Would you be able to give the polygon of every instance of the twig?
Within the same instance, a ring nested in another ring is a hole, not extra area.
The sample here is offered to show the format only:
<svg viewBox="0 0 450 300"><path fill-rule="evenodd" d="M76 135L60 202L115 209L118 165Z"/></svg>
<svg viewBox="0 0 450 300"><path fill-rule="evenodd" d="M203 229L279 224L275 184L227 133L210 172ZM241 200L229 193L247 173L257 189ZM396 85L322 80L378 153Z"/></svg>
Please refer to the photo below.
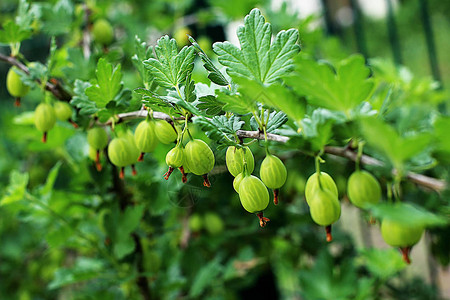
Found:
<svg viewBox="0 0 450 300"><path fill-rule="evenodd" d="M55 84L48 82L46 82L46 87L45 85L46 90L50 91L57 99L64 101L70 101L72 97L62 86L57 80L57 83ZM0 60L8 63L15 66L27 74L30 74L29 69L22 63L14 57L8 56L0 53ZM38 78L36 81L40 84L41 82Z"/></svg>
<svg viewBox="0 0 450 300"><path fill-rule="evenodd" d="M412 172L407 172L406 177L413 182L421 186L429 188L438 192L445 190L447 186L445 181L420 174ZM356 161L357 153L347 147L326 146L324 152L333 155L347 158L353 161ZM54 85L51 83L47 82L46 85L47 90L51 91L57 99L66 101L70 101L71 97L62 87L60 84ZM144 118L148 115L146 110L137 111L118 114L119 121L124 121L139 118ZM264 134L258 131L252 131L238 130L236 135L240 138L251 138L260 140L264 140ZM16 66L26 73L29 74L28 68L16 59L16 58L4 55L0 53L0 60L2 60ZM367 155L361 155L361 163L367 165L380 166L384 166L384 163L374 158ZM268 140L269 140L281 143L287 143L290 137L267 133ZM161 112L153 112L153 117L157 119L161 119L169 121L171 120L170 116ZM112 121L108 121L105 125L110 125ZM391 173L396 174L395 168ZM177 119L184 119L181 117Z"/></svg>

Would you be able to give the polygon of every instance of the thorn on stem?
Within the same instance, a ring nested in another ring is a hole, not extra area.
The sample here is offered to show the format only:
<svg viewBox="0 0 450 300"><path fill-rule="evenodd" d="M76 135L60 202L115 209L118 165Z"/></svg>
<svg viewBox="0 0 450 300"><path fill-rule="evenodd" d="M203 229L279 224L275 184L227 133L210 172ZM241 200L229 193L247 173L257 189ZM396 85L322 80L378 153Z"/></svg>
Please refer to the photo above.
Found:
<svg viewBox="0 0 450 300"><path fill-rule="evenodd" d="M203 184L204 186L209 188L210 186L211 188L211 184L208 178L208 176L209 175L206 174L202 175L202 176L204 180Z"/></svg>
<svg viewBox="0 0 450 300"><path fill-rule="evenodd" d="M327 242L331 242L333 238L332 237L332 229L331 225L329 225L325 227L326 233L326 240Z"/></svg>
<svg viewBox="0 0 450 300"><path fill-rule="evenodd" d="M168 180L170 176L174 170L174 169L173 167L169 167L168 171L164 174L164 179L167 180Z"/></svg>
<svg viewBox="0 0 450 300"><path fill-rule="evenodd" d="M265 227L268 221L269 223L270 219L263 216L263 212L260 212L256 214L259 219L260 225L260 227Z"/></svg>

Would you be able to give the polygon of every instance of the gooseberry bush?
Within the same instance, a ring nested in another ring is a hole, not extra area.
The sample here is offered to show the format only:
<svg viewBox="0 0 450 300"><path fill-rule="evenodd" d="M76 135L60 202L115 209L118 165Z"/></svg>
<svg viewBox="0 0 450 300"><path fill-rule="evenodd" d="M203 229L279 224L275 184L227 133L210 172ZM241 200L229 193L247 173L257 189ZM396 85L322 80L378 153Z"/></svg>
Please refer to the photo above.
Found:
<svg viewBox="0 0 450 300"><path fill-rule="evenodd" d="M238 46L227 41L213 43L212 52L201 48L193 36L188 35L189 44L182 47L170 36L162 35L153 46L136 36L131 61L140 77L139 87L127 86L123 77L122 66L114 57L114 27L104 18L96 19L86 32L91 33L94 52L83 56L81 48L52 40L47 63L29 62L20 52L20 43L33 34L31 23L35 16L27 3L22 0L16 21L8 21L0 32L0 42L11 47L10 56L1 58L12 65L5 84L10 95L18 105L30 90L38 92L41 100L32 113L21 111L14 121L21 126L34 126L42 134L43 150L51 150L53 139L67 141L75 131L77 137L71 144L78 156L91 158L98 174L92 173L98 184L117 194L119 205L103 209L104 204L96 204L88 214L99 213L98 224L84 223L82 219L69 221L55 212L49 200L61 164L57 163L48 176L47 182L37 193L27 189L27 175L11 172L11 183L1 201L3 207L24 200L48 212L62 224L47 237L60 241L54 244L78 247L82 255L90 255L71 235L77 236L104 258L84 271L79 264L75 273L62 268L50 284L53 288L95 278L103 268L114 269L122 285L135 279L143 298L150 294L150 287L165 287L159 297L169 297L170 285L183 285L179 269L158 277L162 254L149 249L159 242L148 236L158 234L153 226L145 225L151 215L159 216L162 205L159 201L135 202L133 193L152 198L153 189L139 189L146 179L167 186L189 185L199 190L211 188L226 177L224 166L235 179L227 183L228 189L234 190L244 210L258 218L246 224L254 230L266 231L278 226L277 218L288 212L304 210L307 221L325 227L317 239L329 242L333 240L332 227L341 217L342 194L367 217L367 226L381 226L381 234L388 245L400 249L405 262L410 263L409 253L427 229L448 225L448 201L438 197L439 204L431 209L405 197L403 186L429 193L443 192L446 188L443 174L450 159L450 146L447 137L450 119L437 110L444 98L440 96L432 103L425 103L427 94L435 88L430 84L420 91L414 90L414 84L406 81L395 82L386 74L397 72L381 61L371 60L368 64L360 54L331 62L318 61L311 52L302 51L298 29L274 31L259 9L252 9L237 30ZM181 222L181 231L199 235L204 228L213 237L234 229L216 213L209 212L204 214L194 213ZM220 257L211 262L188 293L193 298L204 293L206 277L217 278ZM298 207L282 189L297 185L306 202ZM345 158L352 171L348 174L328 163L334 156ZM193 78L194 68L203 66L208 82L196 82ZM154 159L165 162L167 170L153 166L152 176L145 170ZM348 176L348 184L338 185L334 178ZM289 162L296 155L300 155L305 166ZM95 72L86 75L82 69L95 67ZM194 205L199 206L216 199L211 197ZM143 170L145 176L139 177L138 170ZM186 247L186 241L182 237L181 246Z"/></svg>

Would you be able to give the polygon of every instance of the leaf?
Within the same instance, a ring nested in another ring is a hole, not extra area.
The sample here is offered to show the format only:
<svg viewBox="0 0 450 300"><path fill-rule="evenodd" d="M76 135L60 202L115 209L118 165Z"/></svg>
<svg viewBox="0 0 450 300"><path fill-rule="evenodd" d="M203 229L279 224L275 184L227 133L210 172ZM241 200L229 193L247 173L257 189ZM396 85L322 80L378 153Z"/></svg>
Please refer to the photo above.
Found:
<svg viewBox="0 0 450 300"><path fill-rule="evenodd" d="M75 94L70 102L73 105L79 109L80 109L79 113L82 115L90 115L95 113L99 110L96 106L94 102L89 99L85 92L87 88L88 88L92 86L89 82L82 81L77 79L74 84L74 94Z"/></svg>
<svg viewBox="0 0 450 300"><path fill-rule="evenodd" d="M356 292L357 288L354 283L357 281L357 275L354 265L349 261L345 261L340 264L339 268L339 272L335 271L336 268L331 255L326 250L322 250L318 256L312 269L310 270L303 270L300 274L299 272L301 286L304 291L306 299L353 299L352 295Z"/></svg>
<svg viewBox="0 0 450 300"><path fill-rule="evenodd" d="M191 80L191 74L189 74L186 78L185 85L183 89L184 99L187 102L192 102L196 100L195 85L195 84L193 80Z"/></svg>
<svg viewBox="0 0 450 300"><path fill-rule="evenodd" d="M148 59L153 58L153 47L147 45L147 43L143 42L136 35L135 40L135 55L133 55L132 60L133 63L138 70L141 76L142 80L144 84L147 89L153 89L155 88L154 84L154 80L149 70L145 66L143 62Z"/></svg>
<svg viewBox="0 0 450 300"><path fill-rule="evenodd" d="M296 64L295 72L284 77L285 82L292 87L297 94L301 96L305 96L309 104L328 109L345 112L349 116L351 111L368 98L372 91L374 85L372 80L368 78L370 71L365 65L364 58L360 55L354 55L340 62L336 69L336 73L327 65L299 55L295 60Z"/></svg>
<svg viewBox="0 0 450 300"><path fill-rule="evenodd" d="M136 230L140 222L144 212L144 205L138 205L134 206L128 206L123 214L120 215L116 226L115 227L115 235L113 239L114 245L114 254L120 259L133 251L135 247L135 243L131 236L131 233Z"/></svg>
<svg viewBox="0 0 450 300"><path fill-rule="evenodd" d="M267 127L266 130L268 133L272 133L274 132L288 121L288 119L285 113L280 111L277 112L275 111L269 114L269 120L266 127Z"/></svg>
<svg viewBox="0 0 450 300"><path fill-rule="evenodd" d="M341 123L345 121L345 116L325 109L315 109L312 114L312 116L307 116L301 121L302 131L303 136L311 143L314 150L321 150L324 146L328 144L333 136L332 129L333 124L337 123Z"/></svg>
<svg viewBox="0 0 450 300"><path fill-rule="evenodd" d="M192 46L186 47L188 46L183 47L178 53L176 39L171 39L166 35L159 39L155 48L156 58L149 58L143 62L146 67L151 73L158 84L163 87L176 87L185 82L187 76L191 74L194 66L193 64L195 57L195 51Z"/></svg>
<svg viewBox="0 0 450 300"><path fill-rule="evenodd" d="M218 100L226 104L221 108L225 111L232 112L237 114L244 115L250 113L256 109L256 101L248 97L243 97L245 96L237 94L233 94L228 90L223 90L221 91L217 91L216 93Z"/></svg>
<svg viewBox="0 0 450 300"><path fill-rule="evenodd" d="M90 87L86 88L85 92L91 101L95 102L98 108L103 108L111 101L112 101L122 88L123 84L121 82L122 75L121 70L120 64L113 69L112 64L108 63L104 58L100 58L97 65L96 74L97 81Z"/></svg>
<svg viewBox="0 0 450 300"><path fill-rule="evenodd" d="M47 3L46 5L43 5L43 25L42 29L50 35L57 35L64 34L71 31L71 27L73 20L74 10L74 6L70 0L60 0L54 4Z"/></svg>
<svg viewBox="0 0 450 300"><path fill-rule="evenodd" d="M218 100L216 96L214 95L208 95L199 98L196 105L197 108L204 111L208 116L214 116L218 115L222 113L222 109L224 105L224 103Z"/></svg>
<svg viewBox="0 0 450 300"><path fill-rule="evenodd" d="M450 140L448 136L450 125L450 117L441 116L435 120L434 125L435 140L437 141L436 153L438 154L439 158L447 162L450 162Z"/></svg>
<svg viewBox="0 0 450 300"><path fill-rule="evenodd" d="M421 226L425 228L433 226L444 226L449 224L449 219L439 215L437 215L422 208L409 203L398 202L400 203L380 203L375 205L371 205L369 209L374 217L379 218L384 220L385 219L401 223L407 225Z"/></svg>
<svg viewBox="0 0 450 300"><path fill-rule="evenodd" d="M67 59L68 63L63 67L62 66L62 71L65 75L70 81L74 81L77 79L86 81L93 77L95 72L95 64L91 56L86 60L81 49L77 48L68 48L67 51Z"/></svg>
<svg viewBox="0 0 450 300"><path fill-rule="evenodd" d="M74 266L70 268L61 268L55 271L53 280L49 283L48 288L53 289L92 279L97 277L105 271L105 263L101 260L92 258L82 257L78 257L76 261Z"/></svg>
<svg viewBox="0 0 450 300"><path fill-rule="evenodd" d="M255 8L244 18L244 26L240 26L237 30L237 34L240 44L240 49L229 42L218 42L213 45L214 52L218 55L218 59L221 64L227 67L227 73L232 77L245 77L266 84L272 83L278 80L283 75L292 71L294 67L292 59L301 49L296 43L298 39L298 31L294 29L279 32L271 44L272 32L272 27L270 23L266 23L264 18L259 10Z"/></svg>
<svg viewBox="0 0 450 300"><path fill-rule="evenodd" d="M45 184L40 191L40 194L43 195L48 195L52 190L57 177L59 173L59 170L62 164L61 160L60 162L59 160L50 171L48 174L47 179Z"/></svg>
<svg viewBox="0 0 450 300"><path fill-rule="evenodd" d="M200 57L202 59L204 68L208 71L208 78L213 82L218 85L225 86L229 85L229 83L225 77L217 68L195 40L195 39L190 36L189 35L189 40L197 53Z"/></svg>
<svg viewBox="0 0 450 300"><path fill-rule="evenodd" d="M29 177L28 173L21 173L17 170L13 170L10 175L10 180L9 184L6 188L6 194L1 198L0 203L2 205L9 204L23 199L25 194L27 185L28 185Z"/></svg>
<svg viewBox="0 0 450 300"><path fill-rule="evenodd" d="M374 248L370 249L360 249L360 259L364 262L364 266L366 266L370 273L381 279L386 280L395 275L402 270L407 266L406 264L398 253L398 251L394 249L377 249Z"/></svg>
<svg viewBox="0 0 450 300"><path fill-rule="evenodd" d="M289 117L299 125L305 113L305 102L294 94L287 88L279 84L273 84L269 86L265 86L257 82L244 78L240 78L236 81L239 85L238 89L240 93L248 98L252 99L265 105L282 111Z"/></svg>
<svg viewBox="0 0 450 300"><path fill-rule="evenodd" d="M9 20L4 23L3 24L3 29L0 30L0 44L13 44L22 42L24 40L28 39L31 35L31 30L25 29L11 20Z"/></svg>
<svg viewBox="0 0 450 300"><path fill-rule="evenodd" d="M199 298L204 291L209 286L218 279L219 275L222 273L224 268L220 262L222 258L222 255L217 255L214 259L202 267L193 280L192 285L190 289L189 296L195 298Z"/></svg>
<svg viewBox="0 0 450 300"><path fill-rule="evenodd" d="M391 126L376 118L372 117L373 118L367 118L360 120L361 127L361 131L365 139L371 147L377 150L390 159L390 160L397 168L402 166L405 161L420 153L427 147L428 147L431 140L431 136L425 133L417 134L413 136L401 137Z"/></svg>
<svg viewBox="0 0 450 300"><path fill-rule="evenodd" d="M223 115L219 116L216 116L211 119L208 119L204 117L198 117L193 118L193 122L198 125L206 132L207 136L213 140L217 141L218 143L222 143L226 145L234 145L238 144L235 138L235 133L242 128L245 123L244 121L240 120L240 118L234 115L229 118Z"/></svg>
<svg viewBox="0 0 450 300"><path fill-rule="evenodd" d="M37 13L34 9L30 9L30 4L25 0L20 0L19 3L17 11L17 15L15 19L16 23L17 24L22 28L32 29L30 27L33 21L37 19L38 18Z"/></svg>

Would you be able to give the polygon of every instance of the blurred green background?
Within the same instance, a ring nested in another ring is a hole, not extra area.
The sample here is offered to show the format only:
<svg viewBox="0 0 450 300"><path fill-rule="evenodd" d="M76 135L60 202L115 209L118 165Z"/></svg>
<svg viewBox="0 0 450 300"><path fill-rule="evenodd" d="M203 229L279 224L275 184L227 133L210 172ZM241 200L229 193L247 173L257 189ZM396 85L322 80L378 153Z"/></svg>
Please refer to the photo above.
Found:
<svg viewBox="0 0 450 300"><path fill-rule="evenodd" d="M314 170L313 161L300 153L279 147L276 153L284 159L290 175L281 195L282 209L269 206L266 212L272 220L264 230L259 229L255 218L243 210L232 187L232 176L226 172L224 150L215 150L216 166L211 177L212 189L201 188L201 179L193 178L182 186L178 172L167 183L162 177L166 169L164 158L170 146L161 145L139 165L137 178L127 177L125 184L114 181L114 170L107 166L100 174L87 156L88 148L85 133L72 128L70 124L58 123L48 144L40 144L40 135L25 113L32 110L43 97L36 89L25 97L21 108L15 108L4 84L9 65L0 61L0 197L13 189L22 200L0 207L0 299L142 299L137 279L140 272L148 278L153 299L439 299L450 296L444 270L449 264L449 228L431 230L417 251L417 267L406 267L397 251L386 247L368 248L381 245L375 238L376 228L368 229L368 216L347 208L354 223L337 224L333 244L326 244L322 230L312 223L303 197L305 180ZM236 26L253 7L259 7L276 31L293 27L299 29L303 54L334 63L350 54L363 51L374 65L383 70L395 70L395 50L405 68L401 68L401 78L418 78L426 90L444 86L443 92L430 92L429 97L449 97L445 87L450 87L450 1L426 0L434 39L439 77L433 78L424 28L421 1L289 1L232 0L78 1L31 1L38 17L33 37L22 44L21 51L27 60L45 62L48 55L51 35L56 36L62 63L53 76L65 79L71 89L75 78L86 80L93 76L96 60L101 54L101 47L94 45L91 58L82 70L63 69L65 57L72 61L77 54L68 49L78 47L81 38L86 8L90 11L89 22L102 17L108 19L115 28L115 40L107 55L109 61L122 64L125 86L131 90L140 86L140 78L131 61L136 35L152 44L164 33L176 37L179 44L187 44L185 33L191 34L212 57L211 44L217 41L234 40ZM346 179L354 166L345 160L329 157L324 170L335 176L344 204ZM431 208L440 201L438 195L421 191L410 185L405 185L405 197ZM4 0L0 3L0 23L15 17L18 1ZM204 69L195 70L195 81L208 83ZM263 147L253 146L255 161L260 162L264 156ZM395 25L388 22L388 2L392 2ZM138 204L123 212L119 209L123 200ZM133 239L141 239L142 246L137 257ZM411 85L410 92L428 96ZM144 270L138 270L139 259L143 260ZM8 47L0 47L1 53L8 54ZM207 139L198 129L194 135ZM394 44L388 39L395 30ZM359 20L354 9L360 9ZM326 10L330 18L322 18ZM135 224L142 216L143 222Z"/></svg>

